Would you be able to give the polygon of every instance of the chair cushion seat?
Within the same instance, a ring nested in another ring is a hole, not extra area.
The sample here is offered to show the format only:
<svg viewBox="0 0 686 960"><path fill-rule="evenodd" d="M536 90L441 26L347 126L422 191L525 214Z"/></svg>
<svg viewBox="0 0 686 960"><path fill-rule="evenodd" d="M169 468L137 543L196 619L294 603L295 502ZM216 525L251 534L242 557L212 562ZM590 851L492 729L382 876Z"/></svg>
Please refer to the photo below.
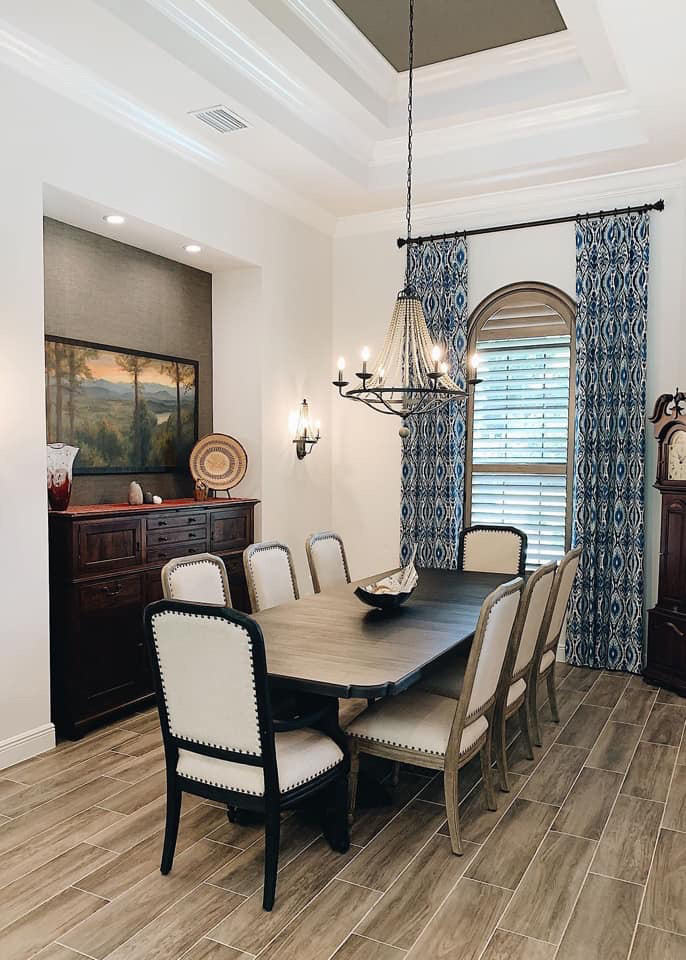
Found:
<svg viewBox="0 0 686 960"><path fill-rule="evenodd" d="M467 657L459 655L452 655L447 658L443 658L440 662L431 668L417 686L418 690L453 699L458 699L461 694L467 662Z"/></svg>
<svg viewBox="0 0 686 960"><path fill-rule="evenodd" d="M522 677L514 683L510 685L507 698L507 707L511 706L526 690L526 682Z"/></svg>
<svg viewBox="0 0 686 960"><path fill-rule="evenodd" d="M313 729L305 728L298 730L275 733L275 745L280 791L284 793L312 780L336 766L343 758L343 752L331 738ZM233 791L260 796L264 796L264 783L263 768L207 756L180 748L176 773L186 778Z"/></svg>
<svg viewBox="0 0 686 960"><path fill-rule="evenodd" d="M554 663L555 659L555 654L553 650L549 650L543 653L540 664L539 672L542 673L547 669Z"/></svg>
<svg viewBox="0 0 686 960"><path fill-rule="evenodd" d="M363 740L374 741L437 756L444 756L446 751L457 703L455 699L439 696L419 690L411 690L396 697L392 697L374 704L348 726L347 734ZM465 726L460 747L460 755L468 751L488 729L488 722L484 716L480 716L473 722Z"/></svg>

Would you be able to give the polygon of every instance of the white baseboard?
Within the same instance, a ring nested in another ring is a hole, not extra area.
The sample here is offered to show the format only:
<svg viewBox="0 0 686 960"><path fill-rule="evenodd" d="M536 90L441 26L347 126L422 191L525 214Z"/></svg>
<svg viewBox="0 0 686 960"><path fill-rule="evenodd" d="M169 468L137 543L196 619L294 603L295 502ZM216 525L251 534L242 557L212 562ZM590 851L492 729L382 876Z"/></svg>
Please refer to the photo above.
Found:
<svg viewBox="0 0 686 960"><path fill-rule="evenodd" d="M54 748L56 741L54 723L47 723L40 727L16 735L0 742L0 769L4 768L47 751Z"/></svg>

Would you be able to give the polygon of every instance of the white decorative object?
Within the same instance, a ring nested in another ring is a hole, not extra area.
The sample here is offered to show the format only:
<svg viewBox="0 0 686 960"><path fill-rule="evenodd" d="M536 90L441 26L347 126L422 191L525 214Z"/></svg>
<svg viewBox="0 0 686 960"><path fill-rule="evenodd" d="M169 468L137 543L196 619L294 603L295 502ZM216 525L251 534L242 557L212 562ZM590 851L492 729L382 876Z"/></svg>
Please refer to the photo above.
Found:
<svg viewBox="0 0 686 960"><path fill-rule="evenodd" d="M137 482L133 481L129 484L128 503L131 505L143 505L143 492L141 486Z"/></svg>
<svg viewBox="0 0 686 960"><path fill-rule="evenodd" d="M154 495L153 498L153 504L160 504L164 501L163 500L159 495Z"/></svg>
<svg viewBox="0 0 686 960"><path fill-rule="evenodd" d="M409 563L403 567L397 572L382 579L363 588L368 592L378 595L383 594L392 595L402 593L409 593L415 588L418 581L418 575L414 563L417 548L415 544Z"/></svg>

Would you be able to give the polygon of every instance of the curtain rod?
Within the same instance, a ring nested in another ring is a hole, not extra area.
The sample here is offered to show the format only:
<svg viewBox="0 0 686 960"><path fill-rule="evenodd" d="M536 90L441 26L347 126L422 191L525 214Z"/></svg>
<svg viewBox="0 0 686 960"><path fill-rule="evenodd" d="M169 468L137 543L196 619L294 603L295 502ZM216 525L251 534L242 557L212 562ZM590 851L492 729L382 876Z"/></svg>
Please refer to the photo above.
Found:
<svg viewBox="0 0 686 960"><path fill-rule="evenodd" d="M647 212L652 210L664 211L665 201L661 199L653 203L611 209L546 219L488 227L478 228L410 238L398 238L397 244L400 249L407 244L421 244L428 241L441 240L515 230L569 222L574 222L578 219L584 219L598 218L622 214Z"/></svg>

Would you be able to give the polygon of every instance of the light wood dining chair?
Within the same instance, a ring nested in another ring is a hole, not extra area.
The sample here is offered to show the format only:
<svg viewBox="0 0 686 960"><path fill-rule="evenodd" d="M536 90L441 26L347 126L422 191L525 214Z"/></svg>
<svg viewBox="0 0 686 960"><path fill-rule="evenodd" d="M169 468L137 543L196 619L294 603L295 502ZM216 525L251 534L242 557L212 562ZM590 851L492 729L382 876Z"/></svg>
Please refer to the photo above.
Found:
<svg viewBox="0 0 686 960"><path fill-rule="evenodd" d="M243 557L244 569L253 613L298 599L299 593L291 551L286 544L276 541L270 541L251 545L244 550Z"/></svg>
<svg viewBox="0 0 686 960"><path fill-rule="evenodd" d="M230 607L232 603L227 571L221 558L207 553L171 559L162 569L161 576L164 599L168 599Z"/></svg>
<svg viewBox="0 0 686 960"><path fill-rule="evenodd" d="M491 770L491 752L493 717L497 690L510 643L512 630L519 604L523 582L519 577L499 587L488 596L482 606L465 673L462 694L458 700L414 690L376 702L350 724L347 730L351 756L350 795L350 815L354 816L360 752L443 771L447 815L452 849L455 854L462 854L459 820L458 771L479 752L488 808L495 811L497 805Z"/></svg>
<svg viewBox="0 0 686 960"><path fill-rule="evenodd" d="M342 538L336 533L328 531L311 534L306 541L306 551L314 592L319 593L328 586L351 582L345 550Z"/></svg>
<svg viewBox="0 0 686 960"><path fill-rule="evenodd" d="M544 680L546 681L551 713L554 722L559 723L559 715L556 696L555 677L556 654L563 628L572 588L579 564L582 548L578 547L567 552L559 564L553 585L535 659L535 672L529 687L530 709L529 713L532 720L536 745L541 747L542 739L537 704L538 685Z"/></svg>
<svg viewBox="0 0 686 960"><path fill-rule="evenodd" d="M183 791L230 807L258 811L265 817L265 862L263 908L270 911L274 903L278 866L281 811L293 807L318 792L326 837L333 849L344 853L349 847L347 808L349 762L341 743L313 725L324 725L331 711L327 708L293 720L279 721L272 717L268 692L264 640L258 623L233 609L162 600L145 608L145 638L152 666L166 760L167 803L161 874L169 874L173 864Z"/></svg>
<svg viewBox="0 0 686 960"><path fill-rule="evenodd" d="M506 662L497 696L494 723L495 756L499 771L501 790L509 793L509 783L507 762L506 721L518 712L521 733L529 759L533 759L528 691L531 683L537 683L534 671L536 656L558 564L553 562L537 568L529 577L525 584L513 631L511 647Z"/></svg>
<svg viewBox="0 0 686 960"><path fill-rule="evenodd" d="M475 525L463 529L460 534L458 549L458 569L470 572L485 572L524 576L527 546L526 534L514 527L503 526ZM466 665L466 654L459 652L446 655L430 669L418 684L418 689L444 696L458 698L462 687Z"/></svg>
<svg viewBox="0 0 686 960"><path fill-rule="evenodd" d="M527 548L527 535L522 531L512 526L495 526L479 524L465 528L460 532L458 548L458 569L466 571L487 572L524 576Z"/></svg>

